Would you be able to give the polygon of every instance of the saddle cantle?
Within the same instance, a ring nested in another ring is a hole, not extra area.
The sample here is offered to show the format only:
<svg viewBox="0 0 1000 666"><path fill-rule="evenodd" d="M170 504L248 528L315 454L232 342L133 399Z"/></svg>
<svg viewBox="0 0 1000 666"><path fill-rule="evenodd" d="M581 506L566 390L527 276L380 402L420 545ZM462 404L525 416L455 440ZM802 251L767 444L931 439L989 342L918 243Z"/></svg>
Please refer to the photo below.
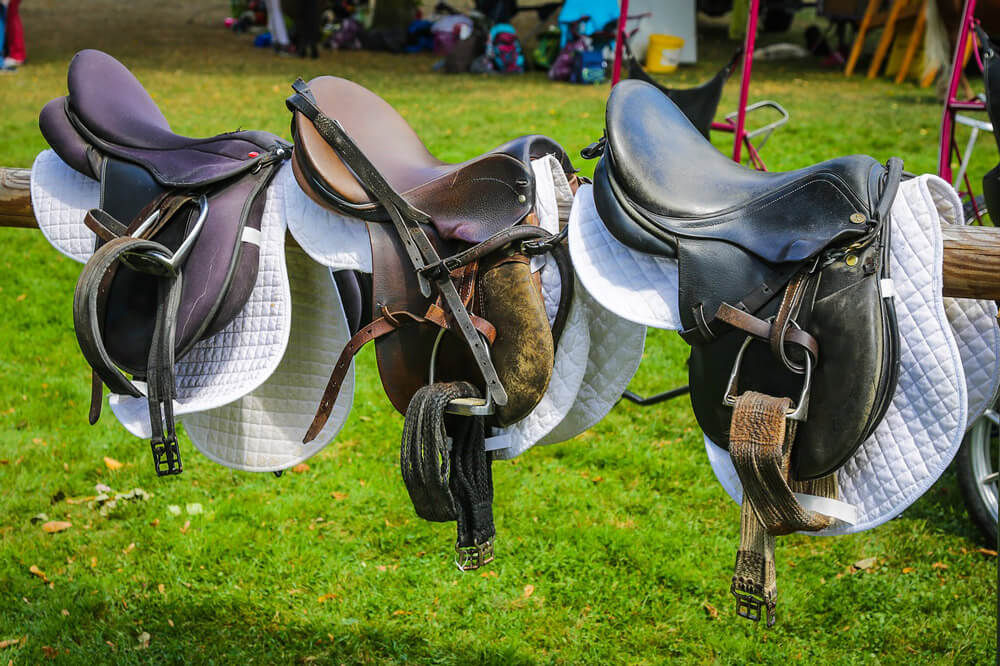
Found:
<svg viewBox="0 0 1000 666"><path fill-rule="evenodd" d="M743 487L741 538L731 587L739 615L758 621L766 609L769 625L775 621L774 537L794 531L817 531L831 525L832 517L807 507L809 495L834 501L838 494L836 472L873 431L887 410L896 385L900 354L889 272L889 212L902 172L902 163L893 157L885 168L870 157L851 155L787 173L759 173L730 161L715 149L666 95L648 83L627 80L614 88L607 104L605 138L587 151L604 154L595 171L594 202L610 234L634 250L677 260L681 335L692 347L689 370L692 406L700 426L712 441L727 448Z"/></svg>
<svg viewBox="0 0 1000 666"><path fill-rule="evenodd" d="M175 394L173 364L199 341L223 329L242 309L256 282L265 188L280 162L290 155L290 146L273 134L253 131L233 132L199 140L174 134L154 101L126 67L110 56L94 49L78 52L69 65L68 96L52 100L41 111L39 123L43 136L66 164L101 183L101 206L89 212L85 222L97 234L96 251L80 276L74 302L74 324L82 352L94 371L90 421L95 423L100 413L103 384L116 393L138 397L144 393L134 382L145 381L153 438L154 463L158 474L176 474L182 470L173 422L172 401Z"/></svg>
<svg viewBox="0 0 1000 666"><path fill-rule="evenodd" d="M812 276L799 284L797 326L815 339L808 420L801 424L792 461L794 477L807 480L829 474L843 464L879 422L895 385L896 330L890 294L885 294L887 210L895 186L887 169L868 156L843 157L787 173L756 172L731 161L706 141L669 99L647 83L629 80L615 87L608 101L606 147L594 175L594 201L606 227L621 243L640 251L679 260L682 337L692 345L690 372L693 406L701 428L719 445L727 446L730 406L722 404L736 357L748 334L768 340L772 326L766 324L758 335L733 324L742 312L765 322L778 314L786 288L796 275ZM782 333L794 348L782 359L780 344L773 347L782 362L775 367L770 351L763 345L749 345L742 360L741 387L789 397L797 402L802 394L803 349L810 342L794 327Z"/></svg>
<svg viewBox="0 0 1000 666"><path fill-rule="evenodd" d="M507 425L523 418L543 396L552 368L553 337L524 252L508 250L550 235L526 223L534 204L534 180L529 160L553 153L568 172L573 169L561 146L543 136L524 136L481 156L455 165L434 158L399 113L374 93L346 79L326 76L293 85L296 92L287 102L293 113L291 129L296 145L292 163L299 186L320 205L369 222L373 251L373 291L371 320L341 358L307 439L322 426L353 352L374 338L382 383L392 404L403 414L416 390L427 383L432 354L435 362L434 375L439 381L468 381L494 396L494 424ZM491 314L468 319L474 334L462 326L462 309ZM436 271L440 292L429 291L422 283ZM481 335L490 342L492 355L478 342ZM438 339L442 328L459 333ZM418 221L408 227L400 218ZM547 252L554 244L535 246ZM397 311L416 315L398 318ZM494 253L507 255L502 262Z"/></svg>

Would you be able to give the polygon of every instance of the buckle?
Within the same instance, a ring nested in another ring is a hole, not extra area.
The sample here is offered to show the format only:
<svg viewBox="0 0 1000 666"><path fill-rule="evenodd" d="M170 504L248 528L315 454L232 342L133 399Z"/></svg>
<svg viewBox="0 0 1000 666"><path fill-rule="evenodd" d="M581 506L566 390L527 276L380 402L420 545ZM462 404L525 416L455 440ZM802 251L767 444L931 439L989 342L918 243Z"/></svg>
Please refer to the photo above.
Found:
<svg viewBox="0 0 1000 666"><path fill-rule="evenodd" d="M792 405L786 412L786 419L805 422L808 412L812 373L812 358L808 351L805 355L805 362L803 386L798 402ZM734 363L722 402L724 406L733 407L736 402L739 379L739 375L744 355L751 342L756 339L752 335L748 335L741 346Z"/></svg>
<svg viewBox="0 0 1000 666"><path fill-rule="evenodd" d="M736 611L738 616L757 623L762 617L761 609L765 609L767 616L766 626L770 627L774 625L776 620L776 601L769 601L742 590L738 590L734 582L731 588L731 592L736 599L737 603Z"/></svg>
<svg viewBox="0 0 1000 666"><path fill-rule="evenodd" d="M155 250L151 250L144 252L127 252L122 254L122 261L135 270L163 277L175 277L182 265L193 248L204 226L209 209L208 201L206 195L201 195L197 201L199 208L199 215L191 230L176 251L170 256ZM132 234L132 238L143 238L145 234L159 218L160 211L154 211Z"/></svg>
<svg viewBox="0 0 1000 666"><path fill-rule="evenodd" d="M469 571L477 569L491 562L495 559L494 546L494 542L492 538L483 543L463 547L456 544L456 556L455 563L460 571Z"/></svg>
<svg viewBox="0 0 1000 666"><path fill-rule="evenodd" d="M183 471L177 439L174 434L168 438L159 437L151 440L151 445L154 461L154 468L158 476L178 475Z"/></svg>

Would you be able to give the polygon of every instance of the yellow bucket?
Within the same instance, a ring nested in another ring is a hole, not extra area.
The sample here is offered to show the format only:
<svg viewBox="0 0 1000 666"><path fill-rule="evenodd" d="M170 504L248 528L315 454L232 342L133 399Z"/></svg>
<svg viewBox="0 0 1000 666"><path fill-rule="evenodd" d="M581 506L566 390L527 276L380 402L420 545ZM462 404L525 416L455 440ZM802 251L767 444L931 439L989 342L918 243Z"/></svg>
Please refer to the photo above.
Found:
<svg viewBox="0 0 1000 666"><path fill-rule="evenodd" d="M685 43L683 38L664 34L651 34L649 41L646 62L646 69L651 72L660 73L667 73L674 72L678 67L681 50Z"/></svg>

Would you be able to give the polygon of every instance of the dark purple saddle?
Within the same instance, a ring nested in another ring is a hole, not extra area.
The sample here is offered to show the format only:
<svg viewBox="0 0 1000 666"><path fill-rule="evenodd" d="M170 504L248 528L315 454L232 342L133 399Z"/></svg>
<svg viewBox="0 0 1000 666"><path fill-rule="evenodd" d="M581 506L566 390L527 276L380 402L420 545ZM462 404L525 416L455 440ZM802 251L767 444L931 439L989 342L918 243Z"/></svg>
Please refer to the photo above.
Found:
<svg viewBox="0 0 1000 666"><path fill-rule="evenodd" d="M115 393L139 397L143 393L132 381L146 381L153 438L152 444L157 474L176 474L182 470L174 431L172 401L175 394L173 364L199 341L220 331L241 311L256 281L265 190L278 165L292 153L289 145L273 134L254 131L233 132L199 140L174 134L154 101L126 67L110 56L94 49L79 52L69 64L68 96L49 101L40 114L40 130L53 149L69 166L101 183L101 207L88 212L85 222L97 235L95 252L78 281L74 304L74 322L81 349L94 371L91 423L99 418L103 384Z"/></svg>

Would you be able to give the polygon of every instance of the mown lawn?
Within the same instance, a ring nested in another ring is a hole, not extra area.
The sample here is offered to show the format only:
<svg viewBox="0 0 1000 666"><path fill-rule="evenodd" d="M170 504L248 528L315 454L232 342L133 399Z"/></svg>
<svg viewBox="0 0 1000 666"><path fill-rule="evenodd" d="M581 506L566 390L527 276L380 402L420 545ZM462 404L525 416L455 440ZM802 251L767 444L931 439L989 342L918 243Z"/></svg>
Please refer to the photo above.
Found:
<svg viewBox="0 0 1000 666"><path fill-rule="evenodd" d="M126 434L109 415L93 429L86 424L89 372L78 351L71 323L71 302L78 266L54 252L37 232L0 229L0 639L0 662L35 663L48 657L71 663L190 661L200 663L372 662L605 663L713 662L990 663L996 654L997 558L983 552L950 472L899 519L866 534L838 538L786 537L779 542L780 623L770 631L734 618L728 589L737 538L738 511L713 478L686 398L648 409L620 404L598 427L572 441L495 465L498 559L484 571L461 575L450 563L453 526L424 523L415 517L397 471L401 419L382 396L370 351L361 355L355 411L339 439L310 461L308 471L281 477L230 472L195 453L188 441L185 474L161 481L150 470L148 446ZM573 153L600 136L606 87L555 85L538 73L516 78L444 77L428 71L433 58L325 52L317 62L275 57L220 29L226 3L38 2L25 3L31 65L0 79L0 166L26 166L46 147L37 129L37 112L46 101L65 92L66 62L79 47L102 48L124 61L150 90L179 134L206 135L243 126L289 135L284 99L294 78L330 73L358 80L394 104L442 159L463 160L521 133L539 132L555 137ZM776 98L793 116L763 152L771 169L792 169L841 153L899 154L912 172L935 171L940 107L931 90L843 76L808 64L758 63L750 99ZM686 347L674 334L651 332L634 389L646 393L684 383ZM668 79L686 86L707 78L732 52L722 29L703 30L702 63ZM99 482L121 491L141 487L153 495L147 502L122 506L107 515L66 499L91 495ZM73 527L48 535L29 519L42 512ZM973 174L980 175L997 160L991 142L984 137ZM738 86L730 84L721 106L734 108ZM856 572L853 563L875 557L872 568ZM111 471L106 456L125 464Z"/></svg>

